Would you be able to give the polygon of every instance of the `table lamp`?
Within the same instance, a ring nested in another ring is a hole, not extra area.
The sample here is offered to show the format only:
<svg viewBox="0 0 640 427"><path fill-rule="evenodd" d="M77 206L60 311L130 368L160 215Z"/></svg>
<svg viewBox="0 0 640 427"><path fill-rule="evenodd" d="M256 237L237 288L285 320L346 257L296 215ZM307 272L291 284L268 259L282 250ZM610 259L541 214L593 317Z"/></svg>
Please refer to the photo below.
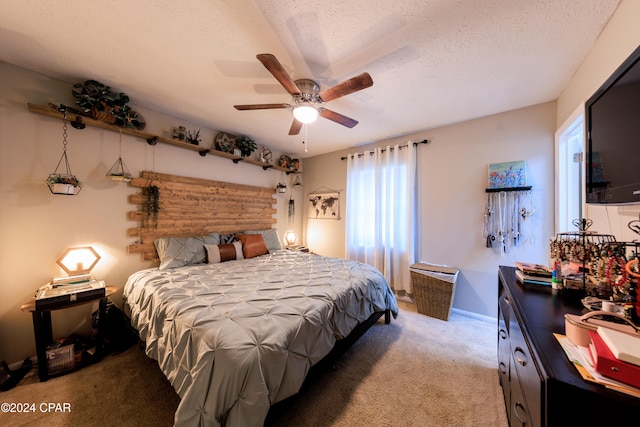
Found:
<svg viewBox="0 0 640 427"><path fill-rule="evenodd" d="M294 231L290 230L291 231L287 231L284 236L284 239L288 246L290 246L294 245L297 239L296 233Z"/></svg>
<svg viewBox="0 0 640 427"><path fill-rule="evenodd" d="M67 274L69 277L54 279L54 282L62 280L68 281L71 277L80 280L91 280L90 276L90 272L95 266L101 258L99 254L90 246L83 247L75 247L66 249L60 256L56 262Z"/></svg>

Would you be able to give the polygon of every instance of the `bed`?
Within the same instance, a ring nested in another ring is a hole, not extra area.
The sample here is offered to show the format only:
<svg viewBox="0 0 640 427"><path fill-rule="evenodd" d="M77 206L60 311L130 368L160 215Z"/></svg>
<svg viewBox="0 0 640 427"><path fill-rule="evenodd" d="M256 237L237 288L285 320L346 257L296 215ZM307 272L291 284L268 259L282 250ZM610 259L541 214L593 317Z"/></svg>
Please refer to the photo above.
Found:
<svg viewBox="0 0 640 427"><path fill-rule="evenodd" d="M243 250L238 249L238 243L220 242L220 237L213 234L188 243L188 238L176 246L183 249L178 262L175 256L163 259L162 253L170 252L171 238L156 246L161 257L160 267L141 270L131 275L126 283L123 296L125 308L145 345L146 354L155 360L181 398L174 420L176 426L263 426L271 406L297 393L309 371L358 328L385 313L387 323L398 314L397 302L382 274L371 266L353 261L282 249L276 243L261 254L247 253L253 244L243 239ZM260 235L251 239L269 243L271 234L251 233ZM236 255L229 258L229 244L235 243Z"/></svg>

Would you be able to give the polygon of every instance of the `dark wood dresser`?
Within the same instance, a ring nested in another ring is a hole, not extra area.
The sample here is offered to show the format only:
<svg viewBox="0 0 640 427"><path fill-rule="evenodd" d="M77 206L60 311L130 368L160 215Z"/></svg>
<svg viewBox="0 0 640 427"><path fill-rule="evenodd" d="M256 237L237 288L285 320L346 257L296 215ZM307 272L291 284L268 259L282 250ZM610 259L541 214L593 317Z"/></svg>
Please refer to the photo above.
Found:
<svg viewBox="0 0 640 427"><path fill-rule="evenodd" d="M582 314L584 310L578 302L564 301L561 294L555 295L550 288L525 286L516 279L514 267L499 266L498 279L498 354L499 376L510 426L562 426L566 425L587 426L640 426L640 399L583 380L554 337L553 333L565 334L564 313Z"/></svg>

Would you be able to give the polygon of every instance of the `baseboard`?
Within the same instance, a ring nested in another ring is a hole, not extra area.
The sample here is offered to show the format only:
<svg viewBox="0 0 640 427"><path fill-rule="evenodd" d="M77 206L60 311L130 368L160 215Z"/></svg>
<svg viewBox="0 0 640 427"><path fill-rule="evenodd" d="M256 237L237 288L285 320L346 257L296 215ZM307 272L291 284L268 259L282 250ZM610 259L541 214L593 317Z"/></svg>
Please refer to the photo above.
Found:
<svg viewBox="0 0 640 427"><path fill-rule="evenodd" d="M16 362L9 364L8 365L10 370L13 371L18 369L22 367L23 363L23 361L18 361L20 362ZM37 364L37 357L35 356L30 357L33 366L36 366Z"/></svg>
<svg viewBox="0 0 640 427"><path fill-rule="evenodd" d="M455 308L451 308L451 313L479 320L495 324L497 321L497 319L493 317L483 315L476 313L463 310Z"/></svg>

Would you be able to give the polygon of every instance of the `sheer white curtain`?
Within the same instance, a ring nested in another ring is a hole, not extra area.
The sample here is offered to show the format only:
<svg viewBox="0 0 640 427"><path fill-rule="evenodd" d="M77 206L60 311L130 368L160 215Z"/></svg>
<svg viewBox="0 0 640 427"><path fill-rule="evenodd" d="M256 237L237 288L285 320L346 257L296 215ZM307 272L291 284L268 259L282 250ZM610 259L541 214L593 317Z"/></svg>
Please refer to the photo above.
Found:
<svg viewBox="0 0 640 427"><path fill-rule="evenodd" d="M381 271L392 288L397 292L412 293L409 267L415 260L414 250L415 230L415 147L411 141L407 144L390 146L348 156L347 182L346 231L346 257L372 265Z"/></svg>

